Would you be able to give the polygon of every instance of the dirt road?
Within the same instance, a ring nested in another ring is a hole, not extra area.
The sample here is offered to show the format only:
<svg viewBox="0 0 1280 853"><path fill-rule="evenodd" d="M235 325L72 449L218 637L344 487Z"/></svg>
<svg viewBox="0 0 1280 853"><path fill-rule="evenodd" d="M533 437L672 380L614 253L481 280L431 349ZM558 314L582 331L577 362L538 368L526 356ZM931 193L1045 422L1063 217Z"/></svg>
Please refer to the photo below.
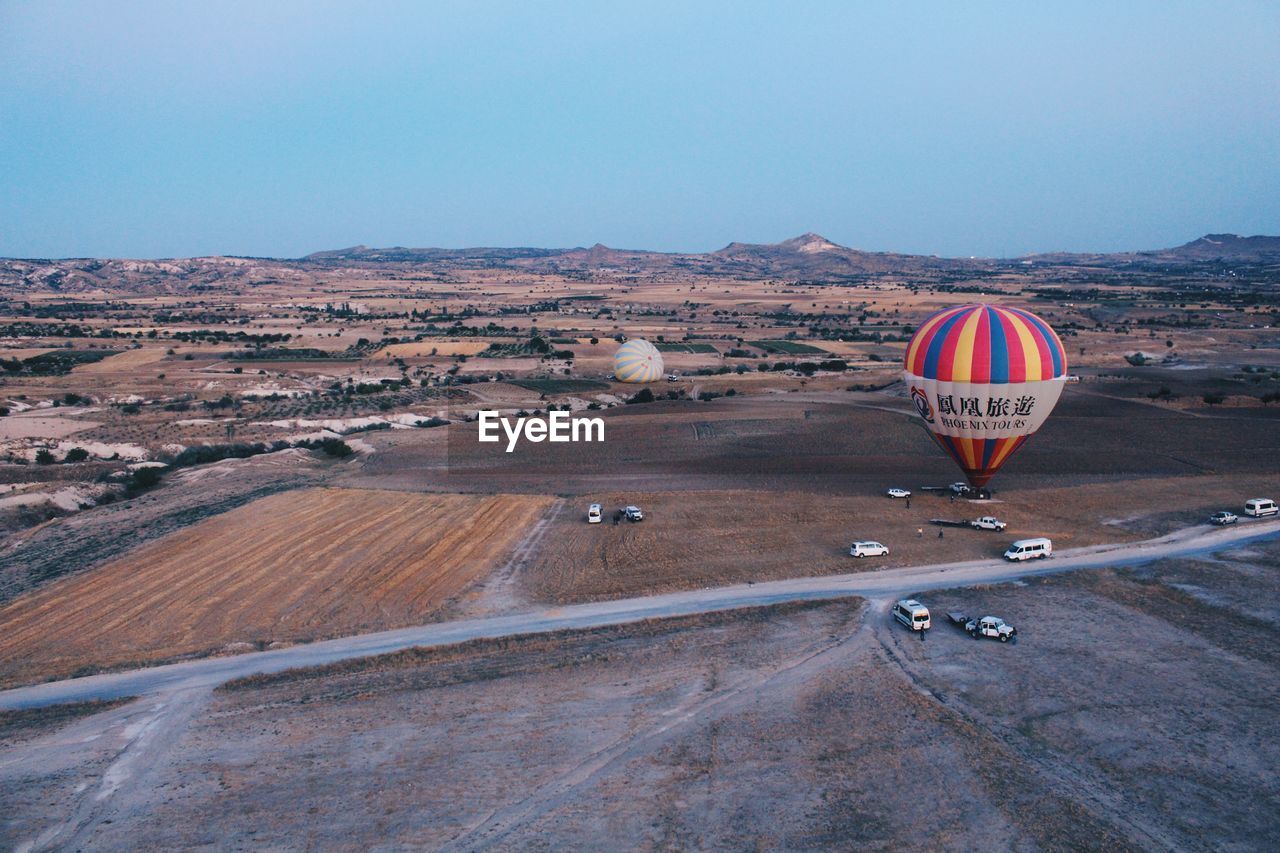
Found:
<svg viewBox="0 0 1280 853"><path fill-rule="evenodd" d="M900 568L881 572L794 579L601 602L439 623L342 638L276 650L201 660L53 682L0 692L0 709L36 708L59 703L171 693L212 687L237 678L381 654L407 648L447 645L478 638L491 638L606 625L790 601L861 596L877 600L908 592L1002 582L1024 577L1081 569L1135 565L1167 558L1215 552L1247 541L1280 536L1280 518L1266 521L1246 521L1226 529L1197 525L1160 538L1130 544L1097 546L1061 552L1050 560L1017 564L993 560Z"/></svg>

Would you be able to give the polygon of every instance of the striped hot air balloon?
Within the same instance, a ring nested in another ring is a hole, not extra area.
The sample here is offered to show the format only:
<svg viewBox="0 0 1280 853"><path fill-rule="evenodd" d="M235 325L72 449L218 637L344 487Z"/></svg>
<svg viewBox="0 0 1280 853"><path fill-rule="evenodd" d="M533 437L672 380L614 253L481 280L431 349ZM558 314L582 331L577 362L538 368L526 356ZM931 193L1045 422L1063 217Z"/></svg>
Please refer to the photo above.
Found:
<svg viewBox="0 0 1280 853"><path fill-rule="evenodd" d="M656 381L662 377L664 365L660 352L648 341L639 338L627 340L618 350L614 358L614 374L619 381L631 383L647 383Z"/></svg>
<svg viewBox="0 0 1280 853"><path fill-rule="evenodd" d="M904 361L904 378L916 409L937 442L958 464L974 487L983 488L1004 462L1040 428L1059 399L1066 376L1066 353L1056 333L1039 317L1022 309L972 304L940 311L923 322L910 341Z"/></svg>

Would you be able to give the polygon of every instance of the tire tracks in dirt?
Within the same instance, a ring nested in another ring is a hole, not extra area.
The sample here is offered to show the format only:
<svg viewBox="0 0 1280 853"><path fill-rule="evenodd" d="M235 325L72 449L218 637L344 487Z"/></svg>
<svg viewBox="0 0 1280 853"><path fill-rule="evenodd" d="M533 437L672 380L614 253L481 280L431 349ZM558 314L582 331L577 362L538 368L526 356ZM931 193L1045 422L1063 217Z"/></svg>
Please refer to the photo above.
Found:
<svg viewBox="0 0 1280 853"><path fill-rule="evenodd" d="M900 676L908 686L931 700L945 713L953 716L975 730L984 733L1032 770L1054 795L1079 804L1106 823L1130 834L1130 840L1148 849L1163 850L1182 849L1186 840L1168 834L1163 828L1137 816L1138 809L1128 802L1124 793L1063 756L1050 754L1048 748L1033 743L1010 725L990 725L963 699L937 690L929 684L917 665L902 652L902 632L889 627L876 632L880 655L889 670ZM878 616L892 625L888 612L891 602L888 598L870 602L866 610L867 623ZM999 806L999 792L992 790L992 800ZM1008 816L1016 825L1021 823L1014 814Z"/></svg>
<svg viewBox="0 0 1280 853"><path fill-rule="evenodd" d="M34 837L16 845L15 850L27 853L58 849L81 849L92 845L91 836L99 824L108 819L112 822L129 819L154 790L158 764L195 716L207 705L211 692L209 688L190 688L141 700L121 709L92 717L77 728L77 745L90 744L115 730L122 741L109 765L94 782L82 781L65 819L46 828ZM54 736L54 749L62 748L67 739L62 734ZM38 742L29 747L35 750L46 748L46 744Z"/></svg>
<svg viewBox="0 0 1280 853"><path fill-rule="evenodd" d="M857 629L838 636L832 641L813 646L766 671L745 678L730 686L666 712L657 724L618 739L608 746L592 753L560 775L539 785L536 793L517 802L493 811L442 846L443 850L478 850L500 844L516 832L568 802L575 794L620 764L651 753L667 743L684 729L710 715L720 716L757 700L763 693L807 682L828 668L870 647L865 607L851 619L859 625Z"/></svg>
<svg viewBox="0 0 1280 853"><path fill-rule="evenodd" d="M567 505L566 498L557 498L516 544L509 558L503 566L479 583L472 593L473 598L461 608L461 614L465 617L494 615L511 611L525 603L515 590L519 576L527 567L538 552L539 546L554 522Z"/></svg>

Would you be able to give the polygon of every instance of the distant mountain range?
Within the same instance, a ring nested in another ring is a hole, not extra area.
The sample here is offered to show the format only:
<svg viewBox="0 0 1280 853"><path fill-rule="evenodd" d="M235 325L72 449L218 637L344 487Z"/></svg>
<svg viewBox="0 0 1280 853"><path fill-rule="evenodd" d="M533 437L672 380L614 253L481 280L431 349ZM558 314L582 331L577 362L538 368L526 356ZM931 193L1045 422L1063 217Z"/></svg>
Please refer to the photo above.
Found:
<svg viewBox="0 0 1280 853"><path fill-rule="evenodd" d="M968 259L865 251L839 245L817 234L809 233L774 244L733 243L709 253L673 253L616 249L600 245L567 249L511 248L371 248L363 246L314 253L298 259L223 257L153 260L105 259L0 259L0 293L55 289L70 293L96 291L180 292L210 287L243 286L329 274L347 268L401 272L418 271L442 274L454 270L501 268L544 274L585 275L640 281L657 276L687 275L841 282L896 275L931 280L961 280L1016 268L1149 268L1156 270L1205 265L1264 266L1270 280L1280 274L1280 237L1210 234L1169 250L1110 253L1046 253L1011 259Z"/></svg>
<svg viewBox="0 0 1280 853"><path fill-rule="evenodd" d="M818 234L808 233L774 244L733 243L710 253L671 253L611 248L598 243L589 248L555 249L519 248L481 248L457 249L392 247L377 249L364 246L314 253L300 259L305 262L332 263L516 262L525 266L548 266L560 268L624 268L639 265L649 268L674 267L702 267L767 276L824 275L880 273L922 268L973 269L1001 263L1042 260L1056 262L1112 260L1126 263L1134 260L1167 261L1234 260L1265 262L1280 259L1280 237L1210 234L1175 248L1148 251L1105 253L1044 253L1013 259L950 258L867 251L839 245Z"/></svg>

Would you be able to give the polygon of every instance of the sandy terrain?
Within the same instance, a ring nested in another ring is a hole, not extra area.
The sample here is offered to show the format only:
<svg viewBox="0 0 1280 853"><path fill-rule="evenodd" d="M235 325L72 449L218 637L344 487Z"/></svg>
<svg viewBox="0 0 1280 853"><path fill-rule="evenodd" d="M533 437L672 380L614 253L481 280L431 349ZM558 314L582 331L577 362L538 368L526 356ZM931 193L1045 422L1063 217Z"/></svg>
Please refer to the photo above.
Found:
<svg viewBox="0 0 1280 853"><path fill-rule="evenodd" d="M57 581L0 607L0 681L10 683L22 679L187 655L265 647L269 644L399 626L424 619L502 560L550 501L533 497L475 497L311 489L271 496L160 539L88 574Z"/></svg>
<svg viewBox="0 0 1280 853"><path fill-rule="evenodd" d="M1269 731L1277 684L1276 624L1240 609L1238 591L1246 588L1275 615L1277 544L1206 558L926 596L936 613L950 606L1001 614L1021 629L1017 645L974 640L940 623L923 643L888 621L884 600L861 612L849 602L702 617L417 653L290 676L258 678L237 689L136 703L75 722L57 722L19 734L0 766L4 838L86 846L330 846L577 847L606 836L640 847L912 847L921 839L955 848L1269 848L1280 842L1273 768L1279 756Z"/></svg>
<svg viewBox="0 0 1280 853"><path fill-rule="evenodd" d="M0 419L0 440L25 439L29 438L52 439L62 438L92 429L98 425L95 421L53 414L51 409L34 409L24 412L16 413Z"/></svg>

